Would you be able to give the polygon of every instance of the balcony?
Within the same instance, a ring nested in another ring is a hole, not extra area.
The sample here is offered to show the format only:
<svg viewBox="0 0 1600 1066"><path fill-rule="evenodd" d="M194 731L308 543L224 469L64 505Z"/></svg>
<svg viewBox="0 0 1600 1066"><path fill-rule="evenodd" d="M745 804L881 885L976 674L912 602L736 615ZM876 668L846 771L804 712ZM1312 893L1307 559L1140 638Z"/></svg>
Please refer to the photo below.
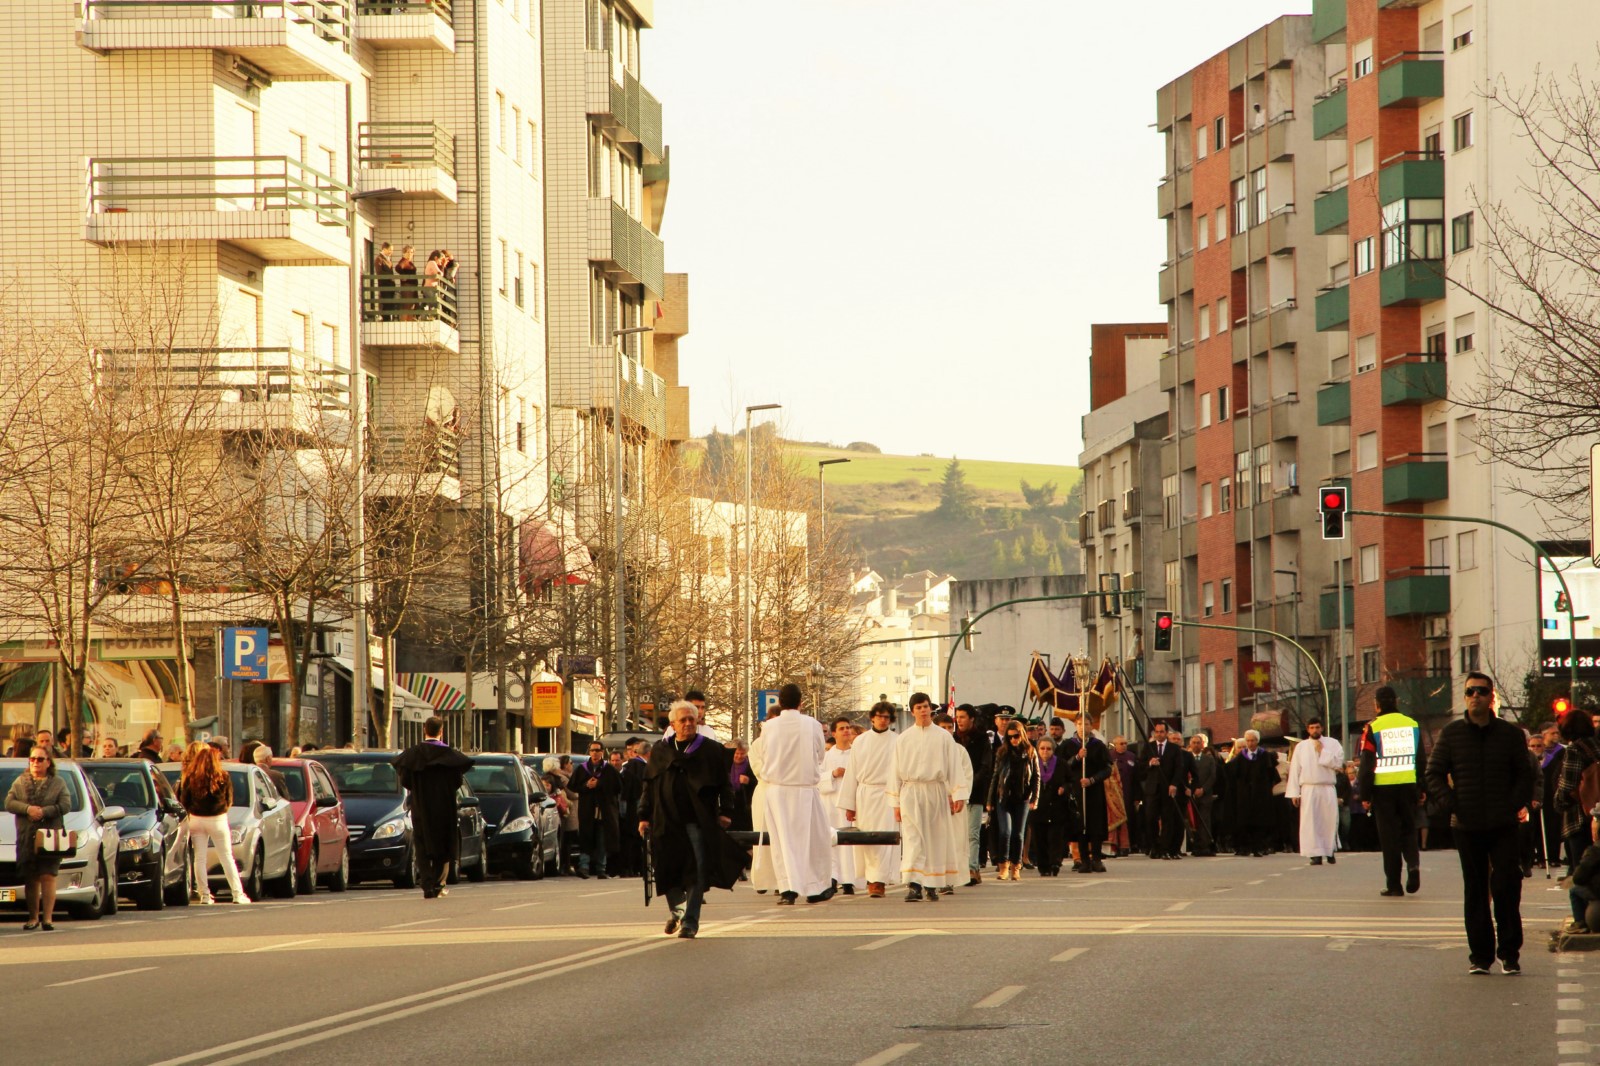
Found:
<svg viewBox="0 0 1600 1066"><path fill-rule="evenodd" d="M215 241L231 244L272 265L326 266L350 264L351 189L335 179L287 156L175 156L171 157L101 157L88 160L85 238L96 243Z"/></svg>
<svg viewBox="0 0 1600 1066"><path fill-rule="evenodd" d="M1319 602L1319 628L1326 630L1337 630L1339 626L1339 596L1337 588L1322 591ZM1347 628L1353 624L1355 615L1354 604L1354 587L1347 583L1344 587L1344 621Z"/></svg>
<svg viewBox="0 0 1600 1066"><path fill-rule="evenodd" d="M1095 516L1093 512L1085 511L1080 513L1079 520L1079 534L1078 538L1080 546L1086 546L1093 537L1095 522Z"/></svg>
<svg viewBox="0 0 1600 1066"><path fill-rule="evenodd" d="M594 262L602 263L607 272L618 276L621 282L641 285L654 297L658 298L664 294L664 249L661 240L608 197L597 197L588 199L588 258Z"/></svg>
<svg viewBox="0 0 1600 1066"><path fill-rule="evenodd" d="M1443 59L1405 58L1382 69L1378 77L1378 104L1379 108L1394 107L1414 107L1427 101L1442 98L1444 94L1444 64Z"/></svg>
<svg viewBox="0 0 1600 1066"><path fill-rule="evenodd" d="M1385 614L1389 617L1440 614L1449 613L1451 604L1449 574L1422 573L1389 579L1385 583Z"/></svg>
<svg viewBox="0 0 1600 1066"><path fill-rule="evenodd" d="M611 409L616 391L616 376L620 370L622 381L622 411L624 416L642 427L654 437L662 437L666 429L666 386L661 378L641 365L639 361L609 346L591 347L591 380L590 399L586 405L598 409Z"/></svg>
<svg viewBox="0 0 1600 1066"><path fill-rule="evenodd" d="M357 0L355 38L379 49L428 49L451 53L455 51L452 0Z"/></svg>
<svg viewBox="0 0 1600 1066"><path fill-rule="evenodd" d="M1125 524L1133 525L1142 522L1141 503L1141 493L1139 488L1124 490L1121 514L1122 519Z"/></svg>
<svg viewBox="0 0 1600 1066"><path fill-rule="evenodd" d="M458 429L426 421L417 430L409 431L393 426L384 427L373 433L369 441L368 466L374 476L367 482L372 495L383 497L411 497L426 496L457 500L461 498L460 473L460 433Z"/></svg>
<svg viewBox="0 0 1600 1066"><path fill-rule="evenodd" d="M1332 44L1341 43L1345 40L1346 24L1346 0L1313 0L1311 32L1312 42L1319 44Z"/></svg>
<svg viewBox="0 0 1600 1066"><path fill-rule="evenodd" d="M1342 88L1314 101L1312 111L1314 139L1321 140L1342 137L1347 129L1348 101L1348 92Z"/></svg>
<svg viewBox="0 0 1600 1066"><path fill-rule="evenodd" d="M1447 395L1447 364L1443 359L1427 355L1403 356L1383 367L1381 379L1381 402L1383 406L1417 405L1444 399Z"/></svg>
<svg viewBox="0 0 1600 1066"><path fill-rule="evenodd" d="M1379 172L1379 183L1378 188L1380 205L1386 205L1404 199L1439 199L1444 197L1444 162L1442 158L1423 158L1407 159L1385 166Z"/></svg>
<svg viewBox="0 0 1600 1066"><path fill-rule="evenodd" d="M1319 235L1347 233L1349 216L1348 185L1321 193L1314 202L1314 232Z"/></svg>
<svg viewBox="0 0 1600 1066"><path fill-rule="evenodd" d="M1381 306L1413 306L1444 298L1446 287L1443 262L1439 260L1408 260L1383 269L1379 275L1379 297Z"/></svg>
<svg viewBox="0 0 1600 1066"><path fill-rule="evenodd" d="M1117 518L1117 508L1115 500L1105 500L1098 503L1096 515L1096 525L1099 533L1103 536L1109 535L1114 531Z"/></svg>
<svg viewBox="0 0 1600 1066"><path fill-rule="evenodd" d="M114 390L149 381L152 370L159 372L175 397L193 393L195 402L179 399L172 404L173 412L196 428L226 432L282 431L314 433L324 428L324 416L348 417L350 402L349 369L289 347L232 347L147 350L105 349L96 352L100 377Z"/></svg>
<svg viewBox="0 0 1600 1066"><path fill-rule="evenodd" d="M1318 426L1349 425L1351 411L1350 396L1350 381L1343 381L1330 384L1320 389L1317 394L1317 422Z"/></svg>
<svg viewBox="0 0 1600 1066"><path fill-rule="evenodd" d="M664 157L661 105L652 94L645 90L630 71L617 69L609 52L591 49L585 56L586 113L598 117L605 128L619 141L640 144L644 151L646 164L661 162Z"/></svg>
<svg viewBox="0 0 1600 1066"><path fill-rule="evenodd" d="M1322 332L1347 329L1349 319L1349 284L1343 284L1318 293L1315 302L1315 326L1317 331Z"/></svg>
<svg viewBox="0 0 1600 1066"><path fill-rule="evenodd" d="M179 49L206 49L238 57L268 80L278 76L306 80L355 81L361 73L352 55L350 0L254 0L248 3L224 3L213 0L80 0L79 44L99 54L125 50L164 51Z"/></svg>
<svg viewBox="0 0 1600 1066"><path fill-rule="evenodd" d="M359 127L359 189L362 195L429 196L452 203L457 202L457 184L455 174L455 137L435 121L362 122Z"/></svg>
<svg viewBox="0 0 1600 1066"><path fill-rule="evenodd" d="M361 293L361 343L364 348L424 348L460 354L457 309L457 289L453 282L441 277L429 285L424 278L414 275L381 275L363 274Z"/></svg>
<svg viewBox="0 0 1600 1066"><path fill-rule="evenodd" d="M1408 460L1388 466L1383 470L1383 501L1385 505L1404 503L1420 503L1445 499L1448 495L1448 462L1441 460Z"/></svg>

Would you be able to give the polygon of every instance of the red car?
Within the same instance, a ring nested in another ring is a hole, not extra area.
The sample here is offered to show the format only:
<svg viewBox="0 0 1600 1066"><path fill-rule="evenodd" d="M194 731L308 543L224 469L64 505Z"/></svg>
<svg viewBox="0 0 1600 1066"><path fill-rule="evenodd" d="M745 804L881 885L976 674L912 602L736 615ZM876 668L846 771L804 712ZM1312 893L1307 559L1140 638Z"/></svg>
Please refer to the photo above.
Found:
<svg viewBox="0 0 1600 1066"><path fill-rule="evenodd" d="M311 894L320 880L333 892L343 892L349 885L349 828L342 800L330 775L322 765L312 760L275 757L271 766L285 777L296 833L295 866L299 894Z"/></svg>

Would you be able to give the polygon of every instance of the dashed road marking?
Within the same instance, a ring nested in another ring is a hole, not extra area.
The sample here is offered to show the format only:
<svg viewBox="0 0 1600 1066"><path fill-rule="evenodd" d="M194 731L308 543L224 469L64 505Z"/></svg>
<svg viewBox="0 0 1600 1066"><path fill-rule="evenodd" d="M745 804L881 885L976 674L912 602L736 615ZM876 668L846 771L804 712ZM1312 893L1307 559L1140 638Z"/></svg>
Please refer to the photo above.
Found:
<svg viewBox="0 0 1600 1066"><path fill-rule="evenodd" d="M862 951L874 951L910 939L919 934L912 932L908 932L890 936L870 943L858 946L855 950Z"/></svg>
<svg viewBox="0 0 1600 1066"><path fill-rule="evenodd" d="M396 924L383 927L390 930L407 928L447 921L448 919L441 917L439 918L427 919Z"/></svg>
<svg viewBox="0 0 1600 1066"><path fill-rule="evenodd" d="M1166 908L1167 912L1180 912L1188 909L1192 905L1193 901L1181 901L1173 904Z"/></svg>
<svg viewBox="0 0 1600 1066"><path fill-rule="evenodd" d="M266 952L318 942L321 938L311 938L267 945L246 950L240 953L257 953Z"/></svg>
<svg viewBox="0 0 1600 1066"><path fill-rule="evenodd" d="M1086 952L1087 948L1080 947L1068 949L1054 956L1049 960L1052 962L1068 962L1078 957Z"/></svg>
<svg viewBox="0 0 1600 1066"><path fill-rule="evenodd" d="M899 1059L921 1046L917 1043L903 1043L894 1045L875 1055L860 1061L856 1066L883 1066Z"/></svg>
<svg viewBox="0 0 1600 1066"><path fill-rule="evenodd" d="M543 901L532 901L501 907L493 908L494 911L508 911L541 905Z"/></svg>
<svg viewBox="0 0 1600 1066"><path fill-rule="evenodd" d="M1584 990L1584 986L1574 983L1560 983L1557 987L1557 992L1563 994L1581 994Z"/></svg>
<svg viewBox="0 0 1600 1066"><path fill-rule="evenodd" d="M992 1009L1003 1005L1025 990L1026 986L1018 985L1009 985L1001 988L973 1005L975 1009Z"/></svg>
<svg viewBox="0 0 1600 1066"><path fill-rule="evenodd" d="M117 971L70 980L53 983L46 986L52 988L69 986L133 974L149 971L157 968L152 966Z"/></svg>

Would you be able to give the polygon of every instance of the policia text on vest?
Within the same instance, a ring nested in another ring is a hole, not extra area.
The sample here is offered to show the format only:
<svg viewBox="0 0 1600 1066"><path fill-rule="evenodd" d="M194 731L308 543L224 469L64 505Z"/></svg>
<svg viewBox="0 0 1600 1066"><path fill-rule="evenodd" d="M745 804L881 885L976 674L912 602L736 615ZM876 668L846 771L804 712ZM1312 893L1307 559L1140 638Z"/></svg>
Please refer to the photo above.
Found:
<svg viewBox="0 0 1600 1066"><path fill-rule="evenodd" d="M1416 819L1421 799L1417 783L1421 748L1421 726L1413 719L1395 711L1378 716L1366 728L1360 741L1359 795L1373 815L1379 835L1386 885L1382 895L1401 896L1400 868L1403 857L1407 870L1406 891L1414 893L1420 889L1419 851Z"/></svg>

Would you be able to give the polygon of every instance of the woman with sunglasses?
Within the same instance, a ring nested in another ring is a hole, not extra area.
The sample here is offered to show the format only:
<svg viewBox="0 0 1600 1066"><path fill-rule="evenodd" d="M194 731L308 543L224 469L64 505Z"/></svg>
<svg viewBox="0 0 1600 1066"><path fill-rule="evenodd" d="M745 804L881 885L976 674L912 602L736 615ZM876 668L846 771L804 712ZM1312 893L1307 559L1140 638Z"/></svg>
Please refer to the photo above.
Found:
<svg viewBox="0 0 1600 1066"><path fill-rule="evenodd" d="M1029 812L1037 808L1041 788L1038 758L1020 722L1012 721L1005 726L1003 744L996 752L986 808L997 824L997 858L999 862L998 880L1019 880L1024 838Z"/></svg>
<svg viewBox="0 0 1600 1066"><path fill-rule="evenodd" d="M56 895L56 881L62 854L38 848L38 830L64 830L63 817L71 805L65 783L58 777L53 756L46 746L30 751L27 771L13 782L6 799L6 810L15 816L19 870L25 884L28 920L23 929L53 931L53 911Z"/></svg>

